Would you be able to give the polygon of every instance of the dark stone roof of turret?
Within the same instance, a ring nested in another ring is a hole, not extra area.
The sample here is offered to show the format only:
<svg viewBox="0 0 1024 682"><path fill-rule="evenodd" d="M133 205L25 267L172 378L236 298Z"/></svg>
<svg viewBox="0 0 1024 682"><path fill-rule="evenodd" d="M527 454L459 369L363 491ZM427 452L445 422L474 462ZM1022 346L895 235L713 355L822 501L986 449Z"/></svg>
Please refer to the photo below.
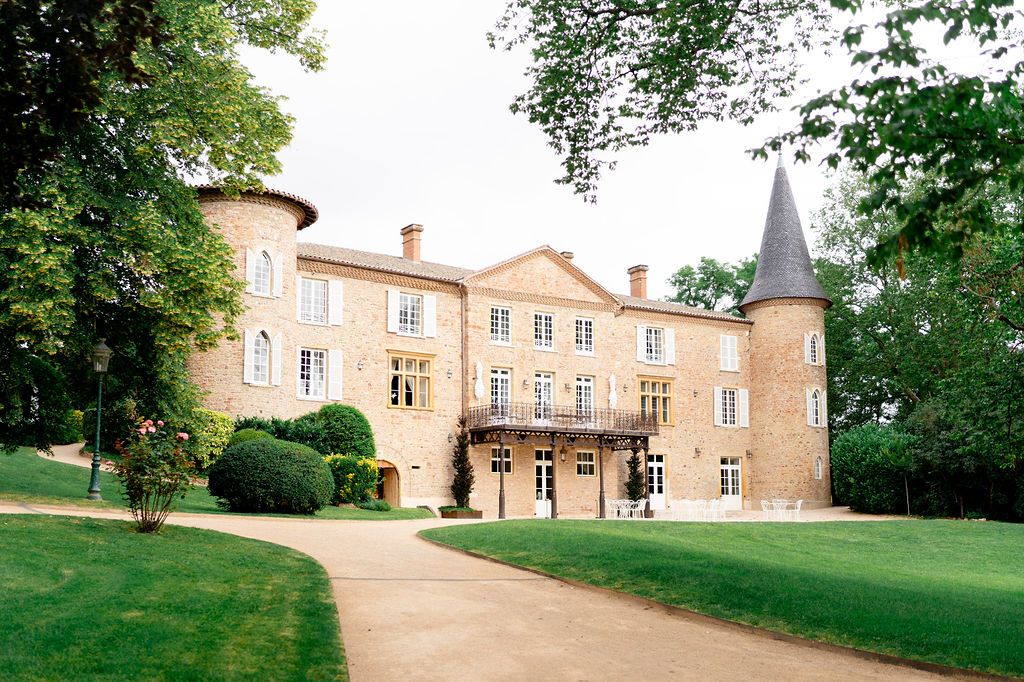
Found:
<svg viewBox="0 0 1024 682"><path fill-rule="evenodd" d="M809 298L825 300L830 305L831 301L815 276L796 206L786 172L780 158L776 171L753 284L741 303L740 308L758 301L776 298Z"/></svg>

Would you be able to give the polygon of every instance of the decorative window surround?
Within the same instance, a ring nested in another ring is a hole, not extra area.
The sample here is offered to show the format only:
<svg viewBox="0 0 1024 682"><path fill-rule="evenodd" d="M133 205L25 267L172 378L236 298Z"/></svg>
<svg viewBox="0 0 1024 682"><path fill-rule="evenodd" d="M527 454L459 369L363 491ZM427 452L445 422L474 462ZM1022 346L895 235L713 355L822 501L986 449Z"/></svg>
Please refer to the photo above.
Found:
<svg viewBox="0 0 1024 682"><path fill-rule="evenodd" d="M659 425L672 425L672 405L673 381L658 377L638 377L640 409L641 415L645 417L652 414L657 418Z"/></svg>

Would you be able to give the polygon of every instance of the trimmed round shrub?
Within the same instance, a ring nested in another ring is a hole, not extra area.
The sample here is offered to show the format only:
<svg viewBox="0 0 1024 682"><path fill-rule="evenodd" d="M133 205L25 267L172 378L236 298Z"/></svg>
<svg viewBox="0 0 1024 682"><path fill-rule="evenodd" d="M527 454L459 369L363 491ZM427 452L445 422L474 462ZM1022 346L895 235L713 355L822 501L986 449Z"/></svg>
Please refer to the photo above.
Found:
<svg viewBox="0 0 1024 682"><path fill-rule="evenodd" d="M264 431L253 428L244 428L232 434L228 441L227 447L231 447L240 443L256 440L262 440L273 439L272 435Z"/></svg>
<svg viewBox="0 0 1024 682"><path fill-rule="evenodd" d="M237 444L227 449L211 468L209 474L209 493L219 499L218 504L234 512L267 512L301 514L312 514L330 502L334 493L334 480L330 468L319 453L305 445L274 439L259 439Z"/></svg>
<svg viewBox="0 0 1024 682"><path fill-rule="evenodd" d="M373 498L376 491L379 478L379 469L375 459L352 455L332 454L324 458L332 473L335 485L334 504L366 502Z"/></svg>
<svg viewBox="0 0 1024 682"><path fill-rule="evenodd" d="M236 420L234 426L235 430L238 431L250 429L263 431L275 436L274 429L271 421L258 417L253 416L251 417L241 417Z"/></svg>
<svg viewBox="0 0 1024 682"><path fill-rule="evenodd" d="M837 503L849 505L852 510L869 513L893 513L905 510L904 476L909 466L909 449L915 439L891 427L869 424L848 430L834 441L831 451L831 474Z"/></svg>
<svg viewBox="0 0 1024 682"><path fill-rule="evenodd" d="M305 416L295 421L299 423L310 417L314 417L316 428L315 442L307 443L324 454L337 453L351 454L364 458L375 459L376 451L372 428L363 413L354 407L341 404L326 404L315 414Z"/></svg>

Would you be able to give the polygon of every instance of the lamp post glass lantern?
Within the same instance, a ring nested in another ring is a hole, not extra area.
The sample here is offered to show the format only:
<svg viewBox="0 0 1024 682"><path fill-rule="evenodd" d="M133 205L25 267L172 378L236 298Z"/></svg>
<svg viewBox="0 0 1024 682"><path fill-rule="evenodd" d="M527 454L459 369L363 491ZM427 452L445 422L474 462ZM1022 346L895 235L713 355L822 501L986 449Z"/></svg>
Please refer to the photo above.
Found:
<svg viewBox="0 0 1024 682"><path fill-rule="evenodd" d="M87 496L89 500L98 501L102 500L100 492L100 432L103 384L104 377L108 370L109 360L113 353L105 343L105 339L101 338L92 351L93 370L98 376L98 395L94 453L93 453L90 484Z"/></svg>

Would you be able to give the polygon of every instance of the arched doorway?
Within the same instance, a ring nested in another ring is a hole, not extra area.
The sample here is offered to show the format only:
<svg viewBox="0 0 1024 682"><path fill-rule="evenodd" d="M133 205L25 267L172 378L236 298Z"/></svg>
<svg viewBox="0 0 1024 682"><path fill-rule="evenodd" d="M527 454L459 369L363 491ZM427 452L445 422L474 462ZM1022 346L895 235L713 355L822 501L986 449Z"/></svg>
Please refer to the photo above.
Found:
<svg viewBox="0 0 1024 682"><path fill-rule="evenodd" d="M378 481L377 494L377 498L385 501L393 507L400 507L400 479L397 467L392 463L386 460L377 459L380 477Z"/></svg>

